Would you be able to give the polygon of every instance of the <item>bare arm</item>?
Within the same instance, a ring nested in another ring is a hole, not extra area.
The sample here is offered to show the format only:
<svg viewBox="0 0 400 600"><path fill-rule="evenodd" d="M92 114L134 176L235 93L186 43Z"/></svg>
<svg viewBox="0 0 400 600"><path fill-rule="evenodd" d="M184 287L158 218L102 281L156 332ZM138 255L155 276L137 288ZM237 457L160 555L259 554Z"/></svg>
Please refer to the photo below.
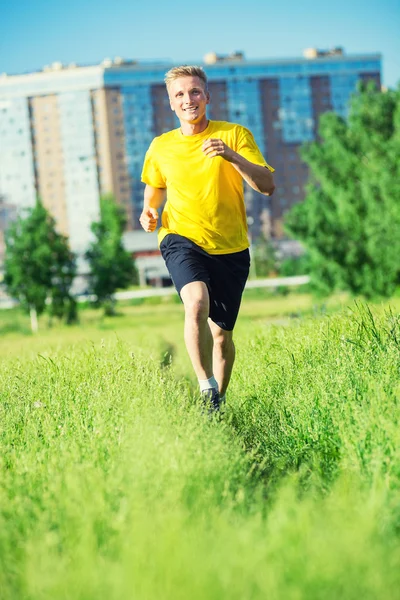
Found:
<svg viewBox="0 0 400 600"><path fill-rule="evenodd" d="M271 196L275 188L272 174L268 168L252 163L228 147L222 140L210 138L203 144L203 152L212 159L216 156L220 156L232 164L234 168L238 171L245 181L255 190L267 196Z"/></svg>
<svg viewBox="0 0 400 600"><path fill-rule="evenodd" d="M156 188L149 185L146 185L144 193L144 203L143 210L139 219L139 221L143 229L147 232L152 232L156 229L158 218L158 213L157 209L162 205L165 197L165 189L161 188Z"/></svg>

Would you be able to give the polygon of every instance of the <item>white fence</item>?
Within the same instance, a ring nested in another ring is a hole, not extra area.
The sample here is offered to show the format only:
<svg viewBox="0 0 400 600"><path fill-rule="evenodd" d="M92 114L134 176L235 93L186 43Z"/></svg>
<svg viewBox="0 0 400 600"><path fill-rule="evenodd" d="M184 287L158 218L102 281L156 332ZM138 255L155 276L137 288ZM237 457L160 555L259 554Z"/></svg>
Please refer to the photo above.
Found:
<svg viewBox="0 0 400 600"><path fill-rule="evenodd" d="M258 280L249 280L246 285L246 289L257 288L276 288L282 286L298 286L306 284L310 281L309 275L298 276L274 278L270 278ZM176 293L175 289L172 285L171 287L126 291L117 292L115 295L115 300L126 300L162 296L168 296ZM4 298L0 300L0 309L12 308L19 303L9 298ZM94 301L96 297L88 295L80 295L76 297L78 302Z"/></svg>

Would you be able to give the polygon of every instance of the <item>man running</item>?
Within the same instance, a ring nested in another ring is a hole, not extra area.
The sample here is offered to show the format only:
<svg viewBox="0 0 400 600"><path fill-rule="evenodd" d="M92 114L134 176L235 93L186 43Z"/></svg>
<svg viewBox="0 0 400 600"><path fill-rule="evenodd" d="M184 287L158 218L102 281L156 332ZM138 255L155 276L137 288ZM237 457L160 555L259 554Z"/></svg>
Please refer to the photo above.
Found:
<svg viewBox="0 0 400 600"><path fill-rule="evenodd" d="M221 121L210 121L206 115L206 108L210 101L206 74L200 66L180 66L167 71L165 78L171 108L180 120L180 127L155 138L147 151L141 179L146 185L144 195L144 208L139 220L145 231L152 232L157 228L158 212L167 191L167 198L158 235L161 251L172 280L183 303L185 312L184 336L186 347L198 380L202 397L210 412L218 411L224 401L235 358L233 332L250 266L249 245L243 187L243 179L255 190L268 196L274 192L273 169L266 163L250 131L240 125Z"/></svg>

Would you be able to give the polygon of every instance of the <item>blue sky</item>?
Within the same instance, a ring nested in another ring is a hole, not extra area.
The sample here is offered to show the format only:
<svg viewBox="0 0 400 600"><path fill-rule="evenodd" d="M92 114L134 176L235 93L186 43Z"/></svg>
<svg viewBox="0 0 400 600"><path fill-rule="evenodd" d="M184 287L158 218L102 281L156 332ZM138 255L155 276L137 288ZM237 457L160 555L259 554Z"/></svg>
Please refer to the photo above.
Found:
<svg viewBox="0 0 400 600"><path fill-rule="evenodd" d="M118 56L143 60L155 59L186 63L200 61L207 52L214 51L222 54L240 50L249 58L299 57L306 47L328 48L341 45L347 54L380 52L383 56L383 84L393 88L400 80L400 0L338 0L327 3L322 0L285 1L272 3L267 0L231 0L227 3L215 0L162 2L141 0L96 0L71 0L64 2L41 0L21 0L13 3L9 0L0 0L0 73L21 73L39 69L44 65L56 61L83 64L96 64L104 58Z"/></svg>

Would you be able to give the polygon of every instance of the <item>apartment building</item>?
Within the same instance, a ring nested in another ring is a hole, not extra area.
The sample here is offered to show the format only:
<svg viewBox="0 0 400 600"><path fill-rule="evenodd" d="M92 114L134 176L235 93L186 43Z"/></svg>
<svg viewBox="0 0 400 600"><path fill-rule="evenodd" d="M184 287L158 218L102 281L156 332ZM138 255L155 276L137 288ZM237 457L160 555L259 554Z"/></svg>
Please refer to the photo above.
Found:
<svg viewBox="0 0 400 600"><path fill-rule="evenodd" d="M20 75L0 75L0 213L15 214L22 209L33 205L37 195L55 216L60 230L69 236L73 250L83 255L91 238L90 225L99 215L99 196L111 192L126 212L129 230L137 229L143 195L143 185L140 178L145 153L153 137L178 126L176 118L171 110L163 81L164 74L173 64L129 61L117 58L94 66L63 65L57 62L39 72ZM274 60L246 60L241 52L228 56L206 55L203 65L208 75L211 98L209 118L237 122L251 129L261 150L276 170L276 192L269 199L246 187L245 195L252 239L263 233L279 238L283 236L282 221L285 212L293 203L303 200L308 171L297 150L305 142L315 139L319 117L324 112L332 110L346 118L349 98L359 81L373 80L380 87L381 75L381 58L379 54L346 56L340 48L327 52L308 49L301 58Z"/></svg>

